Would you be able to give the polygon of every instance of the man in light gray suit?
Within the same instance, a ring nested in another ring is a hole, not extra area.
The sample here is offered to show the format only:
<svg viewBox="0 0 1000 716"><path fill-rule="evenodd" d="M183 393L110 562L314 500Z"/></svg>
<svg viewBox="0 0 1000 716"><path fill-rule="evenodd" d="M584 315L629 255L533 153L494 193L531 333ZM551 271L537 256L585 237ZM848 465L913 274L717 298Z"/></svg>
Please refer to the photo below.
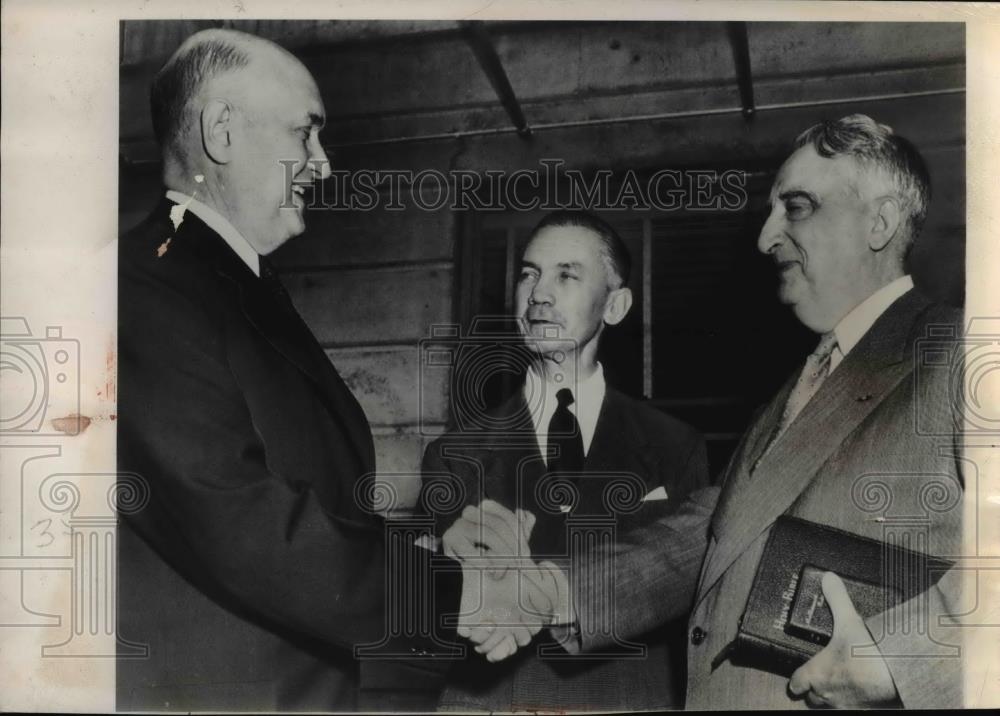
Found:
<svg viewBox="0 0 1000 716"><path fill-rule="evenodd" d="M760 234L757 247L773 259L780 273L780 297L820 339L816 350L752 422L723 475L720 495L712 489L696 493L676 514L625 536L614 546L613 599L616 634L627 637L689 611L687 708L794 708L809 705L934 707L963 705L959 631L948 615L960 613L957 570L917 597L866 621L858 615L841 580L832 573L825 574L822 587L834 615L835 631L830 643L789 678L768 671L764 663L733 660L732 645L770 532L778 516L789 515L881 541L909 540L911 548L940 557L961 554L963 484L955 441L956 423L947 371L921 371L920 341L945 327L959 335L961 312L931 302L917 291L903 266L925 218L930 194L929 178L921 157L907 141L865 115L856 115L814 126L799 136L771 191L771 212ZM588 628L588 621L608 599L601 591L575 584L573 605L584 651L603 646L601 631ZM703 562L691 546L701 540L708 544ZM697 582L693 605L684 597ZM607 554L594 553L585 559L606 560Z"/></svg>

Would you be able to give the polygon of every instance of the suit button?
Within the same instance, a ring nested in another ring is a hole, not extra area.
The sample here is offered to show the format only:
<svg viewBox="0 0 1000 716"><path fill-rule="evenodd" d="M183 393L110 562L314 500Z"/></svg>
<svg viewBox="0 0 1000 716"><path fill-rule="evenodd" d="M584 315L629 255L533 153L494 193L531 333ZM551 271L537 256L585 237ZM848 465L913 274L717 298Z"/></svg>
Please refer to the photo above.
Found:
<svg viewBox="0 0 1000 716"><path fill-rule="evenodd" d="M701 644L704 640L708 634L700 627L696 627L692 630L690 638L691 644L696 646Z"/></svg>

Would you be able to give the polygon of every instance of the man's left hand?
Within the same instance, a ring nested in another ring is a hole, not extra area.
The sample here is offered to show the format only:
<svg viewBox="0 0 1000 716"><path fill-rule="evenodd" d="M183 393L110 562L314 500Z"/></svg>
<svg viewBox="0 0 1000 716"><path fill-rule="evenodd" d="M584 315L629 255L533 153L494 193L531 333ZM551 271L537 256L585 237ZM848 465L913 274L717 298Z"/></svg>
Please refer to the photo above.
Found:
<svg viewBox="0 0 1000 716"><path fill-rule="evenodd" d="M879 656L852 656L852 647L874 646L874 642L862 618L855 609L842 580L834 573L828 572L823 576L822 591L833 614L834 626L832 638L828 645L793 673L789 683L789 691L796 696L804 696L811 706L830 706L838 708L860 708L890 705L898 695L886 662Z"/></svg>
<svg viewBox="0 0 1000 716"><path fill-rule="evenodd" d="M475 650L491 662L500 661L510 656L520 648L528 645L544 624L546 611L552 608L543 596L525 593L531 586L518 569L505 569L498 572L489 568L489 559L483 569L483 560L470 559L463 565L463 587L457 635L476 643ZM543 601L542 608L535 604Z"/></svg>

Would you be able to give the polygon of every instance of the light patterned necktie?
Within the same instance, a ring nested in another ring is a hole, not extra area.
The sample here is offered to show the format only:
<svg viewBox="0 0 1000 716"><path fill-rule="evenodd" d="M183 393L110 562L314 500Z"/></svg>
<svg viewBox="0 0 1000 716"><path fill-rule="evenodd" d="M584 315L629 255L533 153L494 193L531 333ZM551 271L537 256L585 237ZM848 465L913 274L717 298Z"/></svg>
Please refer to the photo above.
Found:
<svg viewBox="0 0 1000 716"><path fill-rule="evenodd" d="M837 344L836 334L831 332L824 335L813 353L808 356L802 371L788 398L773 442L784 432L818 390L829 373L831 355Z"/></svg>

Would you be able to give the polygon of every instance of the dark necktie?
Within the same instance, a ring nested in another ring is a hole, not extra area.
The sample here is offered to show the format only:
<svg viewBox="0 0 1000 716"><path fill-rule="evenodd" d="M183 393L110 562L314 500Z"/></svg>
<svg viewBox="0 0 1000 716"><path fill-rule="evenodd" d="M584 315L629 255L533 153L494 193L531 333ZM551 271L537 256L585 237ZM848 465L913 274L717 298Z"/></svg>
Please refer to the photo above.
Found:
<svg viewBox="0 0 1000 716"><path fill-rule="evenodd" d="M558 405L550 420L548 435L548 446L550 451L555 447L556 453L549 461L549 472L563 474L579 473L584 467L584 453L582 436L576 416L568 409L575 402L571 389L563 388L557 392L556 397Z"/></svg>
<svg viewBox="0 0 1000 716"><path fill-rule="evenodd" d="M563 388L556 393L557 407L549 422L547 444L547 473L542 484L528 484L524 506L535 514L537 520L530 542L533 554L558 557L566 555L566 523L562 508L568 506L576 489L560 487L559 483L576 482L576 478L583 469L584 461L583 443L578 421L568 407L575 402L571 389Z"/></svg>

